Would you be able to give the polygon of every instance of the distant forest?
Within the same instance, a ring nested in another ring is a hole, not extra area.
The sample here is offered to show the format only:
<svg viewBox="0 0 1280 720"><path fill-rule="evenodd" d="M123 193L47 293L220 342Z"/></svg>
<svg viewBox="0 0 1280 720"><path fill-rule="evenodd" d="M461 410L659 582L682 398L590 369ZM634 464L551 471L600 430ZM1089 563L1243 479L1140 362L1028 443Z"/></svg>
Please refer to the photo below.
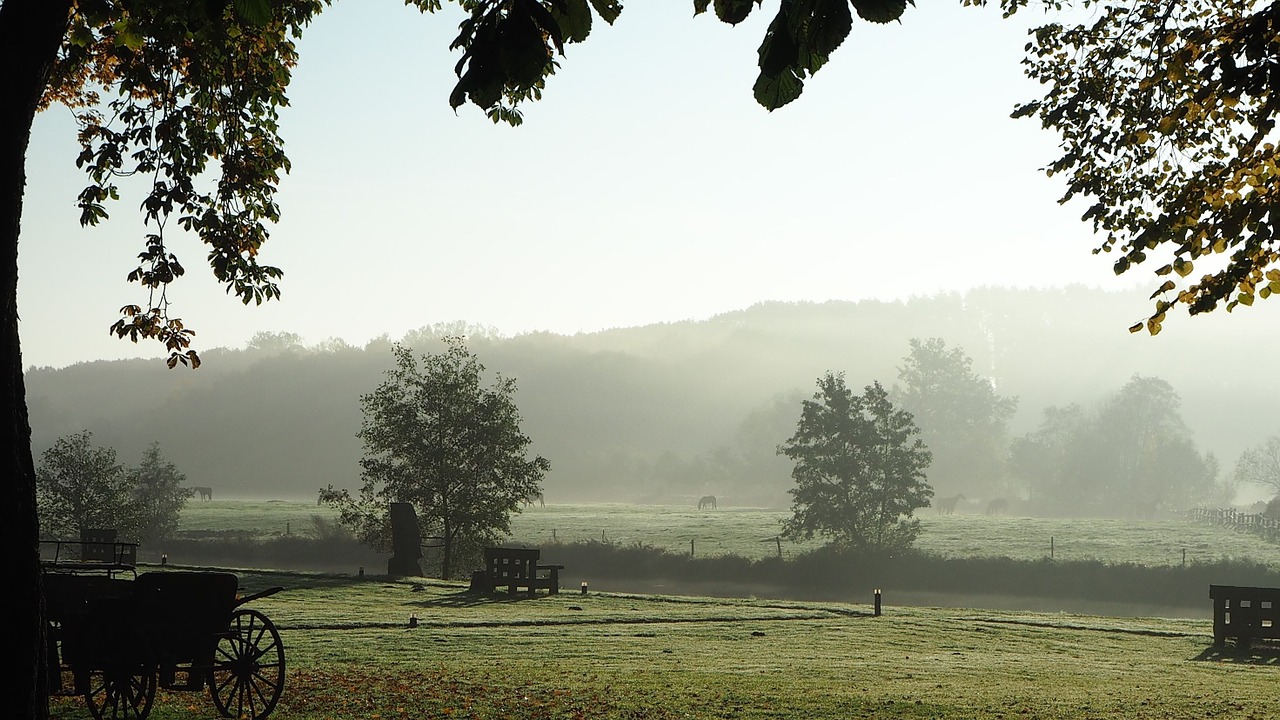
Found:
<svg viewBox="0 0 1280 720"><path fill-rule="evenodd" d="M380 338L358 348L334 339L310 347L288 332L259 335L243 349L203 349L201 369L168 369L158 360L97 361L60 368L28 368L26 380L36 459L61 436L89 429L96 445L115 447L123 464L134 464L153 441L194 485L214 488L215 498L314 499L321 487L359 489L359 396L375 389L392 365L392 342L435 351L441 336L462 334L487 371L517 380L516 400L535 451L552 462L545 489L546 502L688 503L714 493L723 505L787 507L790 467L774 451L794 430L802 400L811 397L818 377L828 371L844 372L852 389L877 381L893 387L913 338L939 338L972 357L972 370L1018 404L1008 427L1009 440L1037 431L1048 408L1096 403L1138 375L1163 379L1176 391L1183 419L1198 452L1215 456L1225 480L1241 452L1280 432L1280 374L1275 371L1280 352L1280 317L1267 304L1231 316L1169 319L1161 335L1129 334L1127 327L1150 311L1146 297L1073 287L1054 290L992 288L893 302L764 303L711 318L566 336L540 332L506 338L487 328L458 323L425 327L402 338Z"/></svg>

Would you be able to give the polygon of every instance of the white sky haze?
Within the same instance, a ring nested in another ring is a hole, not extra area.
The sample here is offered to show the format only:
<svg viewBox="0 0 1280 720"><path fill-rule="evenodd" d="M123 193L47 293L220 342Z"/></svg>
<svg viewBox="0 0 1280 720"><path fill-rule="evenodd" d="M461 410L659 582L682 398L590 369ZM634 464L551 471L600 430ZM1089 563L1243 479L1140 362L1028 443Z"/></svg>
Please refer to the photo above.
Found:
<svg viewBox="0 0 1280 720"><path fill-rule="evenodd" d="M1117 280L1108 257L1091 255L1094 239L1077 206L1058 206L1061 184L1038 170L1056 157L1056 139L1031 120L1009 119L1013 106L1037 95L1020 70L1026 26L1040 15L1002 21L997 8L961 8L958 0L909 7L901 22L882 27L861 22L796 103L769 114L751 98L758 44L777 4L770 1L736 29L692 12L692 3L629 2L614 27L598 22L586 43L569 47L542 100L525 106L525 126L493 125L470 104L455 113L447 106L457 54L447 51L461 16L455 7L424 17L397 0L335 2L306 33L281 130L294 167L278 193L283 215L261 259L284 270L282 301L246 309L214 282L194 237L170 238L188 274L172 287L173 311L197 331L197 348L240 347L259 330L295 332L311 343L338 337L354 345L434 323L462 320L513 334L538 330L566 333L702 318L771 300L899 299L982 286L1047 287L1076 283L1109 288L1155 284L1146 270ZM121 305L146 301L141 287L125 282L145 233L136 192L110 208L112 220L97 228L80 229L74 199L86 182L75 166L75 127L69 112L57 107L39 116L30 147L20 254L19 308L25 365L58 366L99 359L163 356L162 347L116 340L106 332Z"/></svg>

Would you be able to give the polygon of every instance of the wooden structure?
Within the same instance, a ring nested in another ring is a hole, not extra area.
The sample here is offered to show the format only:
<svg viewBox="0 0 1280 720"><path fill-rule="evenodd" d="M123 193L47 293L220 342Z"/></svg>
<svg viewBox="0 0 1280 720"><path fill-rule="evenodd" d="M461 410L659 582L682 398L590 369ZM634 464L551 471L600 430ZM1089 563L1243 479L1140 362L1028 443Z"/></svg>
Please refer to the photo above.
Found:
<svg viewBox="0 0 1280 720"><path fill-rule="evenodd" d="M1210 585L1210 596L1213 601L1214 616L1213 621L1214 644L1218 647L1223 647L1227 638L1235 638L1237 648L1248 649L1253 639L1280 639L1280 625L1277 621L1280 614L1280 588L1270 588Z"/></svg>
<svg viewBox="0 0 1280 720"><path fill-rule="evenodd" d="M77 541L65 540L41 541L42 563L45 569L68 573L104 574L109 577L124 573L136 576L136 562L138 543L118 541L116 529L88 529L81 532L81 539Z"/></svg>
<svg viewBox="0 0 1280 720"><path fill-rule="evenodd" d="M539 564L540 549L494 547L484 549L485 564L486 570L473 578L473 590L491 592L499 588L506 588L510 594L515 595L523 589L528 595L534 595L538 589L545 589L552 595L559 593L559 572L565 566Z"/></svg>
<svg viewBox="0 0 1280 720"><path fill-rule="evenodd" d="M270 714L282 693L285 675L284 647L277 629L265 615L242 605L280 591L279 587L240 597L238 576L224 572L151 572L119 578L120 553L107 553L101 561L92 558L104 548L93 549L89 545L111 545L96 541L72 551L73 541L59 541L53 557L43 560L43 581L47 620L48 686L50 695L82 696L95 720L144 720L151 710L157 688L180 691L208 692L218 712L225 717L260 720ZM62 560L64 553L78 560Z"/></svg>

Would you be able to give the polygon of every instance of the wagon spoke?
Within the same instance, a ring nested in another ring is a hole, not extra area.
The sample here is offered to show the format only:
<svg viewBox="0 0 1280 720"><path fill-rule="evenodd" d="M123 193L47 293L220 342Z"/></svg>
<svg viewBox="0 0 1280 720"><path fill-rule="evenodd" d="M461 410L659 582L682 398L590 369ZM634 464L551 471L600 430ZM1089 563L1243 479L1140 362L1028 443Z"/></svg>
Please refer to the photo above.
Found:
<svg viewBox="0 0 1280 720"><path fill-rule="evenodd" d="M278 632L270 620L256 610L242 608L232 617L228 634L219 641L210 686L215 704L223 715L258 720L267 716L274 708L283 690L285 665L283 645Z"/></svg>
<svg viewBox="0 0 1280 720"><path fill-rule="evenodd" d="M140 668L133 671L114 669L107 672L98 671L90 673L90 682L85 694L86 703L95 720L143 720L150 712L156 689L156 676L154 670L147 668Z"/></svg>

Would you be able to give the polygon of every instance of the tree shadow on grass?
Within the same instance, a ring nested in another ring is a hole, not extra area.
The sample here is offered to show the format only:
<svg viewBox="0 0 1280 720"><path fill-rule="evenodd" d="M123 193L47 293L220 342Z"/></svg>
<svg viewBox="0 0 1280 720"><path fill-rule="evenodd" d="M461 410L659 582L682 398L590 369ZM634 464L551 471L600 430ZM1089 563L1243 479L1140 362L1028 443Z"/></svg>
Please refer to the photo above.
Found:
<svg viewBox="0 0 1280 720"><path fill-rule="evenodd" d="M1249 648L1241 648L1235 645L1226 645L1222 647L1211 645L1192 659L1198 661L1280 667L1280 645L1273 643L1263 643L1255 641Z"/></svg>

